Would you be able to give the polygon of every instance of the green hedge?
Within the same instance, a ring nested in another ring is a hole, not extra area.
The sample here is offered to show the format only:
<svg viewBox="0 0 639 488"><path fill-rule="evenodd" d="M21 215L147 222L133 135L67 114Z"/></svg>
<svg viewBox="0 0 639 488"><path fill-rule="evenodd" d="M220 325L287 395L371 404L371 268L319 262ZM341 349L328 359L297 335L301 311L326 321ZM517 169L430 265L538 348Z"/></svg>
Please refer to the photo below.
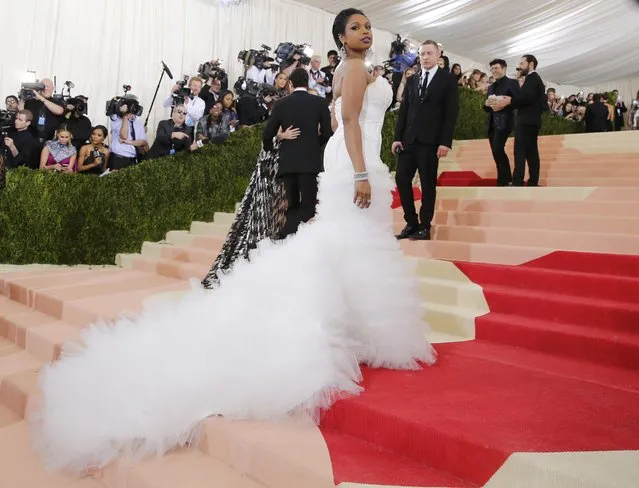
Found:
<svg viewBox="0 0 639 488"><path fill-rule="evenodd" d="M192 154L182 154L143 163L133 168L100 178L91 176L59 174L23 169L9 172L5 190L0 192L0 263L110 264L118 252L139 252L142 241L160 241L168 230L187 229L193 220L211 220L216 211L233 211L235 204L242 196L260 148L261 127L237 131L224 145L206 147ZM460 115L455 139L474 139L484 137L485 115L482 110L483 96L464 89L460 100ZM389 152L396 114L388 114L384 127L383 160L393 168L395 159ZM576 130L577 125L559 119L545 120L544 133L564 133Z"/></svg>

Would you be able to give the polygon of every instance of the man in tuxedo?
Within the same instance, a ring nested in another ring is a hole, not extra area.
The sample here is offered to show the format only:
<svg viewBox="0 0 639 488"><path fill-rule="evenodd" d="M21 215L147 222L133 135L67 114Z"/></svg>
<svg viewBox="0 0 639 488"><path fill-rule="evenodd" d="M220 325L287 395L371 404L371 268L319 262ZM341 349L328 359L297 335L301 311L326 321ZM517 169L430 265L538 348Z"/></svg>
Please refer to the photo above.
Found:
<svg viewBox="0 0 639 488"><path fill-rule="evenodd" d="M309 221L315 214L318 187L317 176L323 170L322 147L332 135L330 112L324 99L308 94L309 74L304 68L297 68L290 74L289 79L294 91L288 96L278 101L274 105L263 134L264 150L273 150L273 140L279 129L285 130L290 127L299 128L300 134L296 139L284 140L280 143L278 176L282 177L288 203L285 224L277 238L284 238L296 232L300 223Z"/></svg>
<svg viewBox="0 0 639 488"><path fill-rule="evenodd" d="M497 170L497 186L510 186L512 182L512 174L509 159L505 151L505 145L514 125L514 111L511 106L497 112L492 109L492 104L497 101L499 97L505 96L514 97L520 92L519 82L506 76L507 62L499 58L490 62L490 69L495 81L488 89L488 97L485 103L484 109L488 114L488 136L491 149Z"/></svg>
<svg viewBox="0 0 639 488"><path fill-rule="evenodd" d="M459 97L456 76L439 68L437 63L441 53L438 45L435 41L429 40L423 43L419 52L421 71L407 80L397 120L392 152L399 155L396 173L396 181L406 223L405 227L397 237L398 239L429 240L431 224L434 214L439 158L447 155L451 148L458 113ZM422 194L421 208L418 219L413 198L412 181L417 170L419 172Z"/></svg>
<svg viewBox="0 0 639 488"><path fill-rule="evenodd" d="M597 132L606 132L608 128L609 112L608 108L602 103L600 94L595 94L593 97L593 102L587 106L586 111L585 118L586 132L590 133Z"/></svg>
<svg viewBox="0 0 639 488"><path fill-rule="evenodd" d="M540 167L540 160L538 146L538 136L541 126L541 118L542 112L548 109L546 100L544 83L536 71L538 62L535 56L527 54L520 59L519 72L525 79L519 93L512 97L506 96L492 108L496 111L504 110L507 106L518 110L515 132L515 167L513 177L513 186L523 186L525 177L526 161L528 162L529 175L528 186L538 186Z"/></svg>

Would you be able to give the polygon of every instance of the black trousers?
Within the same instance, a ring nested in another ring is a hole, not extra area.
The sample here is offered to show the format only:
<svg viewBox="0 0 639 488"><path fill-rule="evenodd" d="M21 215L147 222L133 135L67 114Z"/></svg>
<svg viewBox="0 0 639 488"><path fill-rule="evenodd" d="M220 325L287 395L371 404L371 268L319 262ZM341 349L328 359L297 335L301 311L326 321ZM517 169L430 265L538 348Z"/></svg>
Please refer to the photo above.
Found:
<svg viewBox="0 0 639 488"><path fill-rule="evenodd" d="M505 150L505 145L509 136L510 131L504 130L494 130L489 136L489 141L493 157L497 170L497 186L508 186L512 181L512 175L509 158Z"/></svg>
<svg viewBox="0 0 639 488"><path fill-rule="evenodd" d="M308 173L295 173L282 175L288 205L286 213L286 221L281 231L282 236L287 236L296 232L301 222L307 222L314 217L316 210L318 186L316 174Z"/></svg>
<svg viewBox="0 0 639 488"><path fill-rule="evenodd" d="M112 153L109 158L108 165L109 169L116 170L124 169L125 168L136 165L138 161L134 158L122 156Z"/></svg>
<svg viewBox="0 0 639 488"><path fill-rule="evenodd" d="M525 177L526 161L528 162L529 177L528 186L538 186L539 181L540 163L540 159L538 145L538 138L539 128L535 126L522 125L518 124L515 130L515 166L513 176L513 186L523 186Z"/></svg>
<svg viewBox="0 0 639 488"><path fill-rule="evenodd" d="M404 150L400 153L396 173L396 181L406 223L411 226L430 230L435 208L437 176L439 160L437 156L437 146L413 144L404 146ZM416 172L418 170L422 192L421 207L418 220L414 202L412 184Z"/></svg>

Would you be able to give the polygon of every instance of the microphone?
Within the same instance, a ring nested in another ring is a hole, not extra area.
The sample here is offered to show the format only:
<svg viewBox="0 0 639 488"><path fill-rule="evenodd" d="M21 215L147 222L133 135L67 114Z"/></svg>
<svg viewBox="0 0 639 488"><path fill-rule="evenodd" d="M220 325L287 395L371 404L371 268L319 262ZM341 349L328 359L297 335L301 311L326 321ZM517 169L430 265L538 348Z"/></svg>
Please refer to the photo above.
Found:
<svg viewBox="0 0 639 488"><path fill-rule="evenodd" d="M173 76L169 68L164 62L165 61L161 61L162 63L163 69L166 73L168 77L172 80L173 78Z"/></svg>

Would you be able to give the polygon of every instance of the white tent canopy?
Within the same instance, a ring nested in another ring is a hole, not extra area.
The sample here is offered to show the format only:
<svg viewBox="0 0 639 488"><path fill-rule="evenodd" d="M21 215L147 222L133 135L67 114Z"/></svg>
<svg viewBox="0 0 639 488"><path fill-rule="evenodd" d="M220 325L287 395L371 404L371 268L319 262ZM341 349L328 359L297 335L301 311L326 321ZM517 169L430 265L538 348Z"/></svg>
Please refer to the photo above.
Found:
<svg viewBox="0 0 639 488"><path fill-rule="evenodd" d="M520 56L528 53L536 55L543 78L554 83L584 87L594 87L606 82L639 78L639 3L635 0L384 0L370 1L356 0L347 3L336 0L300 0L304 3L335 13L348 6L362 9L374 26L416 40L434 39L443 44L445 50L460 54L477 62L487 64L492 58L504 58L513 69Z"/></svg>
<svg viewBox="0 0 639 488"><path fill-rule="evenodd" d="M327 50L335 48L331 33L335 13L347 6L361 7L371 19L374 27L373 62L378 63L387 58L395 32L419 41L432 37L443 44L447 55L466 69L477 67L486 69L486 63L494 57L504 57L513 68L520 55L530 51L539 57L541 75L546 82L573 84L584 90L619 88L626 100L633 98L639 86L639 45L635 32L639 27L639 7L634 0L376 0L345 2L329 0L241 0L224 7L216 0L0 0L0 11L5 19L4 38L11 40L10 53L0 64L0 94L2 98L18 92L22 80L57 76L58 91L66 79L75 82L74 95L89 95L89 115L93 123L106 123L104 112L105 101L122 91L122 84L129 83L145 108L145 118L161 71L161 59L167 63L176 77L194 73L201 62L217 57L224 59L232 84L243 71L236 59L238 51L267 44L274 48L280 42L308 43L325 58ZM149 120L150 131L169 114L157 101ZM165 77L160 88L159 101L166 97L173 82ZM573 93L576 87L562 89L563 94Z"/></svg>

